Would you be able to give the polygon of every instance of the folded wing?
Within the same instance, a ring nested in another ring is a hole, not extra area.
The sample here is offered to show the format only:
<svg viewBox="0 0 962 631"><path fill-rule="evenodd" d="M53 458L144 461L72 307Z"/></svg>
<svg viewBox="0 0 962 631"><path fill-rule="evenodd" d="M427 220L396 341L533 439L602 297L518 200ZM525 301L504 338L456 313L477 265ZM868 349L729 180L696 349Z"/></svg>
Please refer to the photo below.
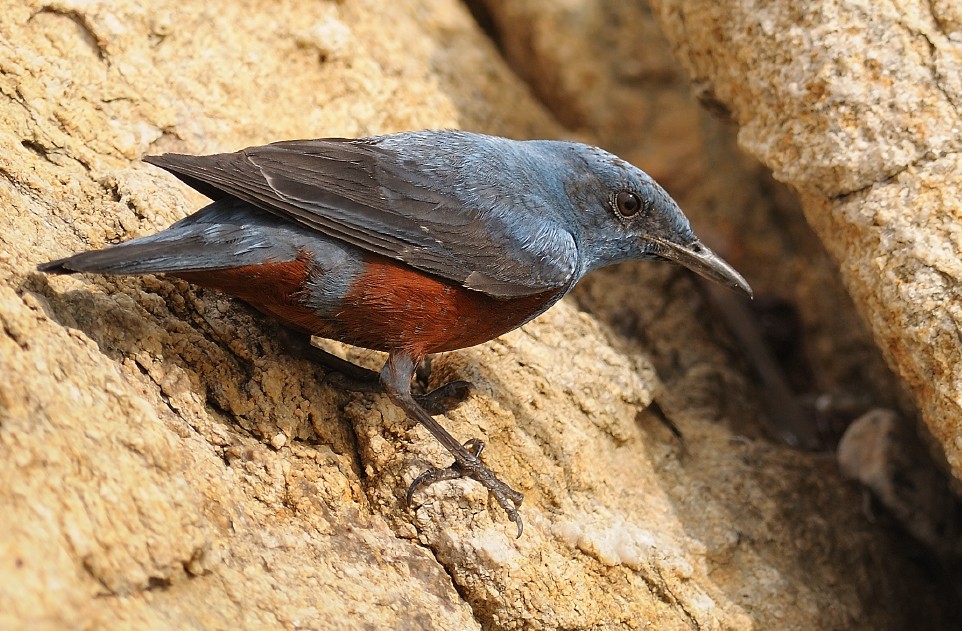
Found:
<svg viewBox="0 0 962 631"><path fill-rule="evenodd" d="M496 177L510 174L485 173L475 165L468 171L455 153L425 165L422 157L430 154L421 143L413 157L381 145L378 138L357 140L329 139L281 142L228 154L201 156L170 154L148 157L146 161L174 173L184 182L215 200L230 195L311 229L495 297L517 297L568 287L577 267L577 249L571 233L543 218L537 192L500 195ZM465 186L474 188L471 195L462 193Z"/></svg>

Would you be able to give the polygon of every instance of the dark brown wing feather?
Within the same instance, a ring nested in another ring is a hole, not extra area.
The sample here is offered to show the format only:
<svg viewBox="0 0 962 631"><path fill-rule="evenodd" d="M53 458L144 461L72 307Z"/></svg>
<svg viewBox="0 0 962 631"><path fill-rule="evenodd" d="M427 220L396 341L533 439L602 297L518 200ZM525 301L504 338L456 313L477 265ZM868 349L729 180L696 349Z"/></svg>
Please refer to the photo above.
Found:
<svg viewBox="0 0 962 631"><path fill-rule="evenodd" d="M531 295L555 288L560 291L568 287L576 270L577 249L570 233L548 222L525 220L526 213L508 207L495 195L483 202L462 200L457 193L457 176L454 167L448 173L441 164L424 165L403 157L371 140L327 139L276 143L232 153L203 156L169 154L144 158L148 162L172 172L189 185L211 198L231 195L297 223L369 251L397 259L417 269L446 278L495 297Z"/></svg>

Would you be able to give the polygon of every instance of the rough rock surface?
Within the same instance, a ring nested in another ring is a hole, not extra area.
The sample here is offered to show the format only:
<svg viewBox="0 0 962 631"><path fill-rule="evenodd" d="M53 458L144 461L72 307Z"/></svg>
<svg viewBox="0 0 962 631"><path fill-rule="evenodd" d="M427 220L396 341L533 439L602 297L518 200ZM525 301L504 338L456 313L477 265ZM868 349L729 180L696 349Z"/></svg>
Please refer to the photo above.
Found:
<svg viewBox="0 0 962 631"><path fill-rule="evenodd" d="M962 249L962 115L962 33L958 5L945 2L832 2L704 3L685 0L653 0L652 5L694 83L715 102L727 108L739 127L739 143L773 170L775 177L798 190L808 219L840 266L843 279L888 361L909 388L932 434L937 438L956 478L962 479L962 266L959 254Z"/></svg>
<svg viewBox="0 0 962 631"><path fill-rule="evenodd" d="M622 155L654 175L681 204L708 243L747 276L755 291L754 307L777 339L773 345L801 408L803 429L789 426L781 401L775 403L768 434L799 433L794 440L831 446L845 426L858 415L876 406L898 406L897 385L842 285L835 264L805 220L794 194L771 178L770 171L737 147L733 122L701 106L692 96L692 87L646 3L585 0L558 3L551 0L478 0L480 13L488 17L490 29L506 56L562 121L583 136ZM672 382L671 358L651 348L662 379ZM657 314L649 319L635 315L632 328L641 330L658 328ZM589 276L585 288L596 281Z"/></svg>
<svg viewBox="0 0 962 631"><path fill-rule="evenodd" d="M563 133L501 61L461 6L452 2L119 2L23 2L0 11L0 481L0 628L293 628L504 629L527 628L902 628L912 623L938 629L955 611L929 572L903 553L898 539L864 519L855 488L840 483L831 462L730 432L736 416L758 416L752 392L694 285L663 266L627 266L592 286L599 306L622 296L623 310L656 310L667 334L654 342L692 377L660 385L643 341L623 336L564 302L535 322L490 344L436 358L431 379L470 378L479 391L446 422L457 437L484 437L488 464L525 494L526 533L520 541L475 483L445 482L420 493L413 512L403 507L405 485L428 463L447 464L443 451L381 396L343 393L322 382L323 371L281 353L269 322L223 296L164 278L43 277L32 270L38 261L156 230L204 201L138 160L145 152L226 150L282 138L378 133L404 128L456 126L520 137ZM685 450L658 420L655 398L685 434ZM360 361L377 362L376 356L331 345Z"/></svg>

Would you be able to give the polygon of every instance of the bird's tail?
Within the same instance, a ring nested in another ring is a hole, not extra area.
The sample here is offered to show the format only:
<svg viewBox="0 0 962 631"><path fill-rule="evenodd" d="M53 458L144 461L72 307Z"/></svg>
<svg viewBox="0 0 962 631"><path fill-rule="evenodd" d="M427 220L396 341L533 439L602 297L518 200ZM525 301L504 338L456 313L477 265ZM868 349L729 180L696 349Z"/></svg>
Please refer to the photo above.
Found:
<svg viewBox="0 0 962 631"><path fill-rule="evenodd" d="M38 271L50 274L68 274L84 272L114 275L134 275L215 270L262 263L268 260L281 261L294 259L297 255L296 249L285 236L285 231L280 222L262 211L237 200L225 200L216 202L159 233L136 239L100 250L88 251L38 265Z"/></svg>
<svg viewBox="0 0 962 631"><path fill-rule="evenodd" d="M130 275L192 271L211 268L211 256L200 250L191 235L179 235L174 232L164 235L169 238L161 240L150 238L138 239L104 249L78 253L71 256L38 265L39 271L51 274L68 274L80 272L120 275ZM176 240L182 236L183 240ZM223 263L216 266L223 267Z"/></svg>

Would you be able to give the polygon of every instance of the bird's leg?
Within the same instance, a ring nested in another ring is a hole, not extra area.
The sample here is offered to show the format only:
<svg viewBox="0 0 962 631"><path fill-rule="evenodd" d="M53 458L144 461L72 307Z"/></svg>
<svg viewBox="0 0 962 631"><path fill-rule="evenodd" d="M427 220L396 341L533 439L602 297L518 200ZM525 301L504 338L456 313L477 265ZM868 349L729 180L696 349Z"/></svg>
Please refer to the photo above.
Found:
<svg viewBox="0 0 962 631"><path fill-rule="evenodd" d="M315 362L334 372L339 377L337 385L352 392L383 392L385 388L381 385L379 372L362 367L312 345L310 335L287 328L280 328L279 341L289 353ZM457 380L445 384L422 395L414 395L415 400L431 414L442 414L456 408L468 398L472 387L471 383L463 380Z"/></svg>
<svg viewBox="0 0 962 631"><path fill-rule="evenodd" d="M391 353L380 373L380 381L389 397L412 418L424 426L451 454L456 461L446 469L431 468L417 477L408 490L407 497L409 505L414 494L419 487L442 480L469 477L481 483L495 498L511 519L517 524L519 538L523 530L523 523L518 510L524 496L506 485L488 468L481 461L479 457L484 445L480 439L473 439L462 445L435 420L415 399L409 389L418 362L408 353Z"/></svg>

